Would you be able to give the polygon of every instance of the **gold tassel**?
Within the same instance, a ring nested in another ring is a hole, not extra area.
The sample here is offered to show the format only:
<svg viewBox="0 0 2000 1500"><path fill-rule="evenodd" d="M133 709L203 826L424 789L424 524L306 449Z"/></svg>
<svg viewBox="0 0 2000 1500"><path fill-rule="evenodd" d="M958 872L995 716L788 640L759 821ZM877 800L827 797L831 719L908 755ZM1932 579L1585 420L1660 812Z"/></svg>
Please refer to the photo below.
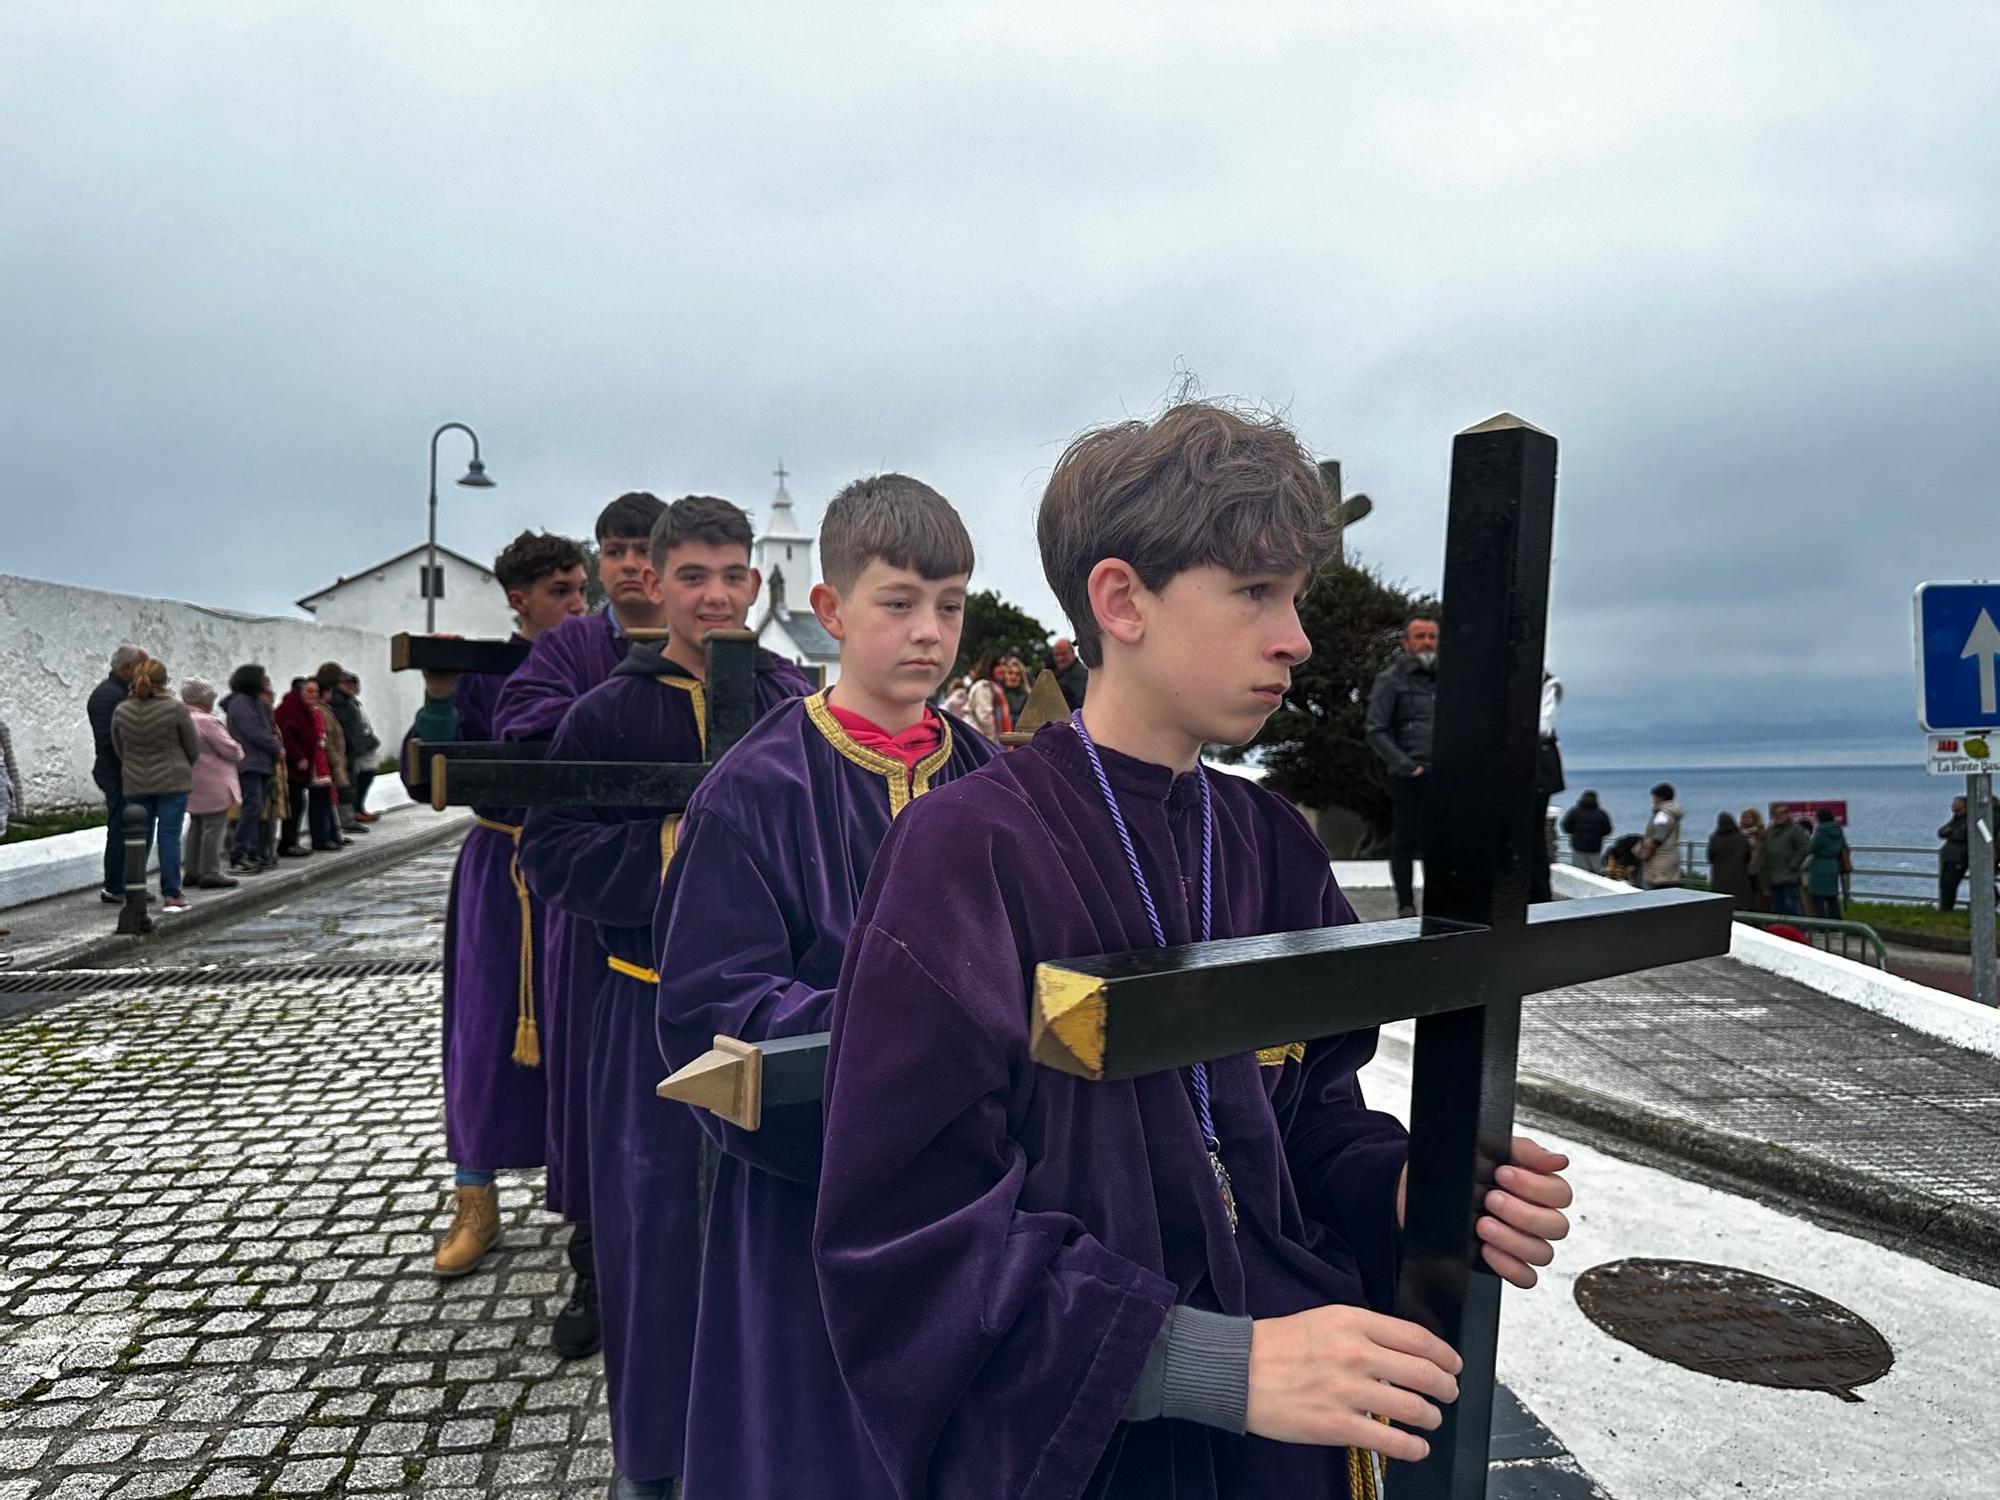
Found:
<svg viewBox="0 0 2000 1500"><path fill-rule="evenodd" d="M541 1060L537 1026L532 1016L521 1016L517 1021L517 1028L512 1057L514 1063L529 1067L540 1066Z"/></svg>

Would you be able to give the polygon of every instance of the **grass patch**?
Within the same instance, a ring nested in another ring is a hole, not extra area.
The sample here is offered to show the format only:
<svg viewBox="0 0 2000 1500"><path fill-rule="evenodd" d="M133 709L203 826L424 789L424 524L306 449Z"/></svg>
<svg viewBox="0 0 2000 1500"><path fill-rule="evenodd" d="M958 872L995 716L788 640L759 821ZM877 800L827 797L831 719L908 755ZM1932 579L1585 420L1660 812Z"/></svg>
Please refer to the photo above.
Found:
<svg viewBox="0 0 2000 1500"><path fill-rule="evenodd" d="M1941 912L1932 907L1914 904L1856 901L1844 906L1844 915L1877 927L1895 928L1970 938L1970 913L1962 907L1950 913Z"/></svg>
<svg viewBox="0 0 2000 1500"><path fill-rule="evenodd" d="M0 845L20 843L91 828L103 828L108 820L105 811L101 808L95 810L83 809L50 810L29 815L16 815L10 819L6 832L0 835Z"/></svg>

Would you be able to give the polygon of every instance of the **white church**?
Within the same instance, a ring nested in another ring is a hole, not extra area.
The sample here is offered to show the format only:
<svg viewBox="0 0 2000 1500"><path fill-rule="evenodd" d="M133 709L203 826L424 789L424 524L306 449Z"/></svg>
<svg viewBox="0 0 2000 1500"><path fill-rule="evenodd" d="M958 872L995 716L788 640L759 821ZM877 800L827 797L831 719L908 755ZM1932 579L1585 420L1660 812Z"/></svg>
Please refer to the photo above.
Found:
<svg viewBox="0 0 2000 1500"><path fill-rule="evenodd" d="M775 473L778 484L763 531L753 539L752 560L763 581L748 618L761 646L799 666L823 685L831 685L839 676L838 644L820 625L810 607L808 593L818 576L814 538L800 527L785 482L788 473L781 462Z"/></svg>

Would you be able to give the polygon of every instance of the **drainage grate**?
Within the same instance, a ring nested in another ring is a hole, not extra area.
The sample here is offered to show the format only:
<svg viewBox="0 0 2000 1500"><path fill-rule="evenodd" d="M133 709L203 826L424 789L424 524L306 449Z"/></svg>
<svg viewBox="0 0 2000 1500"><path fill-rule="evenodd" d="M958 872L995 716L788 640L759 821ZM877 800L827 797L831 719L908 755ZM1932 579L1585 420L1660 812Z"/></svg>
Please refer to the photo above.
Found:
<svg viewBox="0 0 2000 1500"><path fill-rule="evenodd" d="M335 979L417 976L442 971L441 959L418 959L172 968L92 970L0 971L0 995L31 994L38 996L173 986Z"/></svg>
<svg viewBox="0 0 2000 1500"><path fill-rule="evenodd" d="M1603 1331L1662 1360L1719 1378L1785 1389L1827 1391L1853 1403L1862 1400L1853 1389L1878 1379L1892 1367L1895 1355L1881 1334L1856 1313L1813 1292L1748 1271L1698 1262L1634 1258L1594 1267L1577 1279L1574 1296L1581 1310Z"/></svg>

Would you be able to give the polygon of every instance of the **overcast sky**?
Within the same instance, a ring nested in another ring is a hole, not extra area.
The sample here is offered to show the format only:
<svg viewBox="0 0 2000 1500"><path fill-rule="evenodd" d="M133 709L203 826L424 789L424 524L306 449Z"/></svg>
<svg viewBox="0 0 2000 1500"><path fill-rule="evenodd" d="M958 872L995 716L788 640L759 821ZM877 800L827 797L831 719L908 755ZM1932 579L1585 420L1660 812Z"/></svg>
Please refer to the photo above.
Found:
<svg viewBox="0 0 2000 1500"><path fill-rule="evenodd" d="M442 419L474 424L498 489L444 493L440 539L478 558L526 524L580 532L619 490L715 491L762 511L782 455L805 522L856 473L898 467L936 483L968 516L987 583L1058 624L1032 550L1032 509L1051 461L1078 428L1154 407L1186 370L1212 391L1275 404L1378 505L1349 547L1396 578L1436 586L1451 433L1510 408L1562 440L1552 664L1571 688L1563 731L1573 760L1621 764L1913 756L1909 597L1917 581L1993 574L2000 428L2000 8L1985 4L1384 5L632 5L114 5L28 0L0 9L0 570L267 611L422 539L426 437Z"/></svg>

